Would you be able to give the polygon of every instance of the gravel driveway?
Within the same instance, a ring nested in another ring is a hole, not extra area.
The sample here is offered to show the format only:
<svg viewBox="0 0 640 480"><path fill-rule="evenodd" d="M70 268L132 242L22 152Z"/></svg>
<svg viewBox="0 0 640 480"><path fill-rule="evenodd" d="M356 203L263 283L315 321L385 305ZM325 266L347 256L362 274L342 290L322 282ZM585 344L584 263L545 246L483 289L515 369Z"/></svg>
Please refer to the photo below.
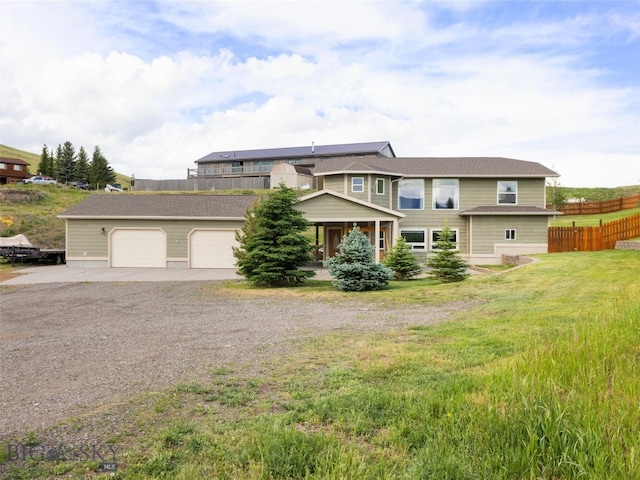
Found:
<svg viewBox="0 0 640 480"><path fill-rule="evenodd" d="M174 282L66 283L5 287L0 290L1 309L0 330L1 400L0 439L43 429L81 412L119 403L139 392L154 391L194 378L208 369L223 366L233 366L234 370L256 373L269 357L295 347L293 340L328 331L388 330L410 324L430 324L444 320L461 305L434 307L414 306L400 310L358 302L343 304L304 300L299 298L235 299L226 297L208 282Z"/></svg>

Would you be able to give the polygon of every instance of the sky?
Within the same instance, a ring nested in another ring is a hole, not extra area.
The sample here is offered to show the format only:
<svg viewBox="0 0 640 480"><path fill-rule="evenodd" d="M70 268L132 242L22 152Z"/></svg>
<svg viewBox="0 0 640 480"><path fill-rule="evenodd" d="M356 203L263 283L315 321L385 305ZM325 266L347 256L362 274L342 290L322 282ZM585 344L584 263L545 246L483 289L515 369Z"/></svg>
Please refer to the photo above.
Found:
<svg viewBox="0 0 640 480"><path fill-rule="evenodd" d="M116 171L139 178L184 178L198 159L214 151L388 141L399 157L498 156L538 162L560 173L558 185L573 187L610 187L640 184L640 1L352 1L159 2L137 1L0 1L0 143L39 154L44 145L55 148L67 140L91 153L96 144Z"/></svg>

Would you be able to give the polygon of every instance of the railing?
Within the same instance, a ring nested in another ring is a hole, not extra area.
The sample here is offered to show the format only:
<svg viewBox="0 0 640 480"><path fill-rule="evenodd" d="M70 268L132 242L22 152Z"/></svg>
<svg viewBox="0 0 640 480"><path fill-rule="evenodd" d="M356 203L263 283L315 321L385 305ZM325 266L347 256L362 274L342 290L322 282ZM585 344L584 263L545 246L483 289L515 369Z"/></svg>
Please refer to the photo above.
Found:
<svg viewBox="0 0 640 480"><path fill-rule="evenodd" d="M247 175L259 173L269 173L272 169L274 165L247 165L244 166L207 167L203 169L188 169L188 178L199 178L216 177L228 175Z"/></svg>
<svg viewBox="0 0 640 480"><path fill-rule="evenodd" d="M566 215L584 215L610 213L626 209L636 208L636 207L640 206L640 194L632 196L610 200L598 201L591 202L587 201L573 202L565 204L560 210L562 212Z"/></svg>
<svg viewBox="0 0 640 480"><path fill-rule="evenodd" d="M551 253L573 251L596 251L615 248L615 242L640 237L640 214L634 215L610 222L604 224L600 221L600 226L592 227L576 227L574 222L572 227L550 227L548 230L548 252Z"/></svg>

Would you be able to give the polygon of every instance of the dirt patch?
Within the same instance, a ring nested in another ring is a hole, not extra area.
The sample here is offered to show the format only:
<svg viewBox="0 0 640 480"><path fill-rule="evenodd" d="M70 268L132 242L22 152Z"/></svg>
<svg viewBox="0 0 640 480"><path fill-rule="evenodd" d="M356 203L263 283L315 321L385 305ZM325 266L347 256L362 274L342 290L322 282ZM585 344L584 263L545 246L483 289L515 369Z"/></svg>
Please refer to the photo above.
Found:
<svg viewBox="0 0 640 480"><path fill-rule="evenodd" d="M2 188L4 189L0 189L0 202L8 203L12 204L17 203L21 203L36 202L46 197L44 192L34 189Z"/></svg>

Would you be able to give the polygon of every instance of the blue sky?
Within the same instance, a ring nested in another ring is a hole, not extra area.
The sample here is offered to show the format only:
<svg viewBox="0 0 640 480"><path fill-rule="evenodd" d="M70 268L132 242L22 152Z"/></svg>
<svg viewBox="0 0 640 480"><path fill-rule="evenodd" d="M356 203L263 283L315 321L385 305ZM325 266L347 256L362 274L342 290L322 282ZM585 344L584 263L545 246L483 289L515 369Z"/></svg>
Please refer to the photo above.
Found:
<svg viewBox="0 0 640 480"><path fill-rule="evenodd" d="M389 140L399 156L500 156L537 161L559 172L562 186L615 186L640 183L640 1L485 2L481 1L383 2L262 2L0 1L0 143L35 152L68 140L90 151L98 144L116 170L142 178L183 178L195 160L213 151Z"/></svg>

